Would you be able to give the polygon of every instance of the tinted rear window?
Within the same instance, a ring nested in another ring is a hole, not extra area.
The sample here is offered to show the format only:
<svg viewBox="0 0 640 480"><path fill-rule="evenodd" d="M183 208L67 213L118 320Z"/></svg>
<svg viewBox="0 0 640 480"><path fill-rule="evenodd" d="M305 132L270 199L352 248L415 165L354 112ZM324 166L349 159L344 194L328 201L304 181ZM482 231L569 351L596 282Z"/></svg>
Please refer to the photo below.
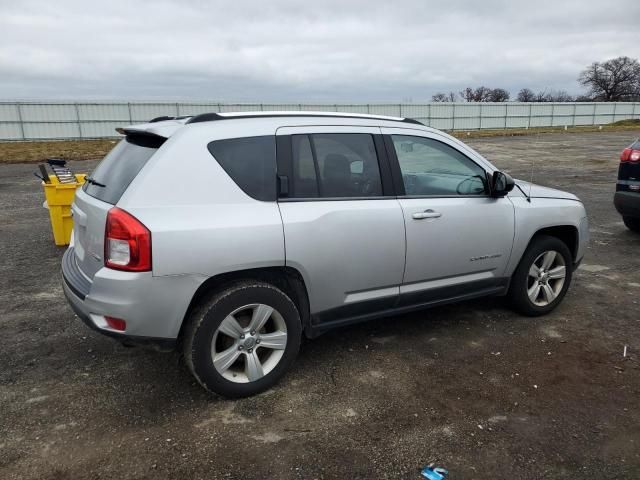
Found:
<svg viewBox="0 0 640 480"><path fill-rule="evenodd" d="M246 194L258 200L267 201L274 201L276 197L276 149L274 136L258 136L220 140L211 142L207 145L209 151L225 171Z"/></svg>
<svg viewBox="0 0 640 480"><path fill-rule="evenodd" d="M137 145L126 139L119 142L116 146L100 163L90 176L96 182L104 185L104 187L88 182L84 184L83 189L86 193L98 199L111 204L116 204L124 192L146 163L158 149Z"/></svg>
<svg viewBox="0 0 640 480"><path fill-rule="evenodd" d="M357 133L353 134L339 133L329 134L292 135L293 157L293 187L289 197L296 198L311 198L322 197L326 198L369 197L382 196L382 187L377 155L373 135Z"/></svg>

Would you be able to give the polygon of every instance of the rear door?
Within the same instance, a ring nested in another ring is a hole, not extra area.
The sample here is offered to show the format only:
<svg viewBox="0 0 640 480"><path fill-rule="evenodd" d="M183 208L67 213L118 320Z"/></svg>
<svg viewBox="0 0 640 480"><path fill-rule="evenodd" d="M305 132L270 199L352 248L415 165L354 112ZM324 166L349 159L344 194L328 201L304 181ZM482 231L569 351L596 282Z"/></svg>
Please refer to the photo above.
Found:
<svg viewBox="0 0 640 480"><path fill-rule="evenodd" d="M90 279L104 266L104 237L107 213L117 203L124 192L143 167L154 154L165 139L161 137L128 135L126 139L122 140L107 155L90 175L88 181L76 193L72 209L74 221L73 241L70 247L74 248L74 252L77 263L83 273Z"/></svg>
<svg viewBox="0 0 640 480"><path fill-rule="evenodd" d="M411 129L385 128L383 132L392 167L406 226L406 263L401 292L401 303L418 303L464 295L479 290L498 288L505 285L504 273L511 251L514 235L514 207L508 198L493 198L489 196L487 170L484 166L459 149L444 136Z"/></svg>
<svg viewBox="0 0 640 480"><path fill-rule="evenodd" d="M278 170L280 186L279 205L284 227L286 258L286 264L299 270L304 277L309 294L311 311L315 321L321 322L362 315L394 305L398 295L404 267L405 243L404 221L402 211L392 192L393 188L379 128L365 127L281 127L277 132Z"/></svg>

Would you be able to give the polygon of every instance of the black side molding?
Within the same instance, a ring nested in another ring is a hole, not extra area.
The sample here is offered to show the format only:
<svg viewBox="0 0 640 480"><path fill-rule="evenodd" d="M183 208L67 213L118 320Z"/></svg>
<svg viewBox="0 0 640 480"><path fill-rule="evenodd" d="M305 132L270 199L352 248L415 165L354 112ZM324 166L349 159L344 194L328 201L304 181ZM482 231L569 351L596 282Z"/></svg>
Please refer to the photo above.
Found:
<svg viewBox="0 0 640 480"><path fill-rule="evenodd" d="M363 302L313 314L311 324L305 327L305 334L310 338L316 337L332 329L371 320L404 314L433 307L486 296L499 296L507 293L509 286L510 278L504 277L438 288L430 291L424 291L389 298Z"/></svg>

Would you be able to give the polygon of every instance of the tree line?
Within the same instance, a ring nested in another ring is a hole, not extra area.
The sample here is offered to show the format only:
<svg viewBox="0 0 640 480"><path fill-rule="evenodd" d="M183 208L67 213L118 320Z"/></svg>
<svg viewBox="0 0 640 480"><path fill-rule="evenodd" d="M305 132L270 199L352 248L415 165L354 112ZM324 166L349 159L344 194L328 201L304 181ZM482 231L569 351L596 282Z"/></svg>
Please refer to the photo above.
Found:
<svg viewBox="0 0 640 480"><path fill-rule="evenodd" d="M622 56L602 62L594 62L582 71L578 78L579 84L587 89L587 94L572 96L564 90L546 90L535 92L529 88L522 88L517 94L515 100L519 102L579 102L602 101L635 101L640 100L640 64L637 59ZM431 97L433 102L504 102L509 101L511 97L510 92L502 88L492 88L482 86L474 88L468 87L459 92L437 93Z"/></svg>

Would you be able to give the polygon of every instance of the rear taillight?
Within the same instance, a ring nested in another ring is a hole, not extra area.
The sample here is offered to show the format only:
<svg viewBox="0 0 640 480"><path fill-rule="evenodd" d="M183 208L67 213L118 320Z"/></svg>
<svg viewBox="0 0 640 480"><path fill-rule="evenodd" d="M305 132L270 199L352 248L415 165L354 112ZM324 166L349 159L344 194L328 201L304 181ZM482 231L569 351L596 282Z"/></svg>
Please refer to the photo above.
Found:
<svg viewBox="0 0 640 480"><path fill-rule="evenodd" d="M629 148L627 148L622 151L620 158L620 162L636 162L640 161L640 150Z"/></svg>
<svg viewBox="0 0 640 480"><path fill-rule="evenodd" d="M114 207L108 212L106 224L105 239L105 252L104 259L106 267L119 270L140 272L151 270L151 233L141 222L124 210Z"/></svg>

